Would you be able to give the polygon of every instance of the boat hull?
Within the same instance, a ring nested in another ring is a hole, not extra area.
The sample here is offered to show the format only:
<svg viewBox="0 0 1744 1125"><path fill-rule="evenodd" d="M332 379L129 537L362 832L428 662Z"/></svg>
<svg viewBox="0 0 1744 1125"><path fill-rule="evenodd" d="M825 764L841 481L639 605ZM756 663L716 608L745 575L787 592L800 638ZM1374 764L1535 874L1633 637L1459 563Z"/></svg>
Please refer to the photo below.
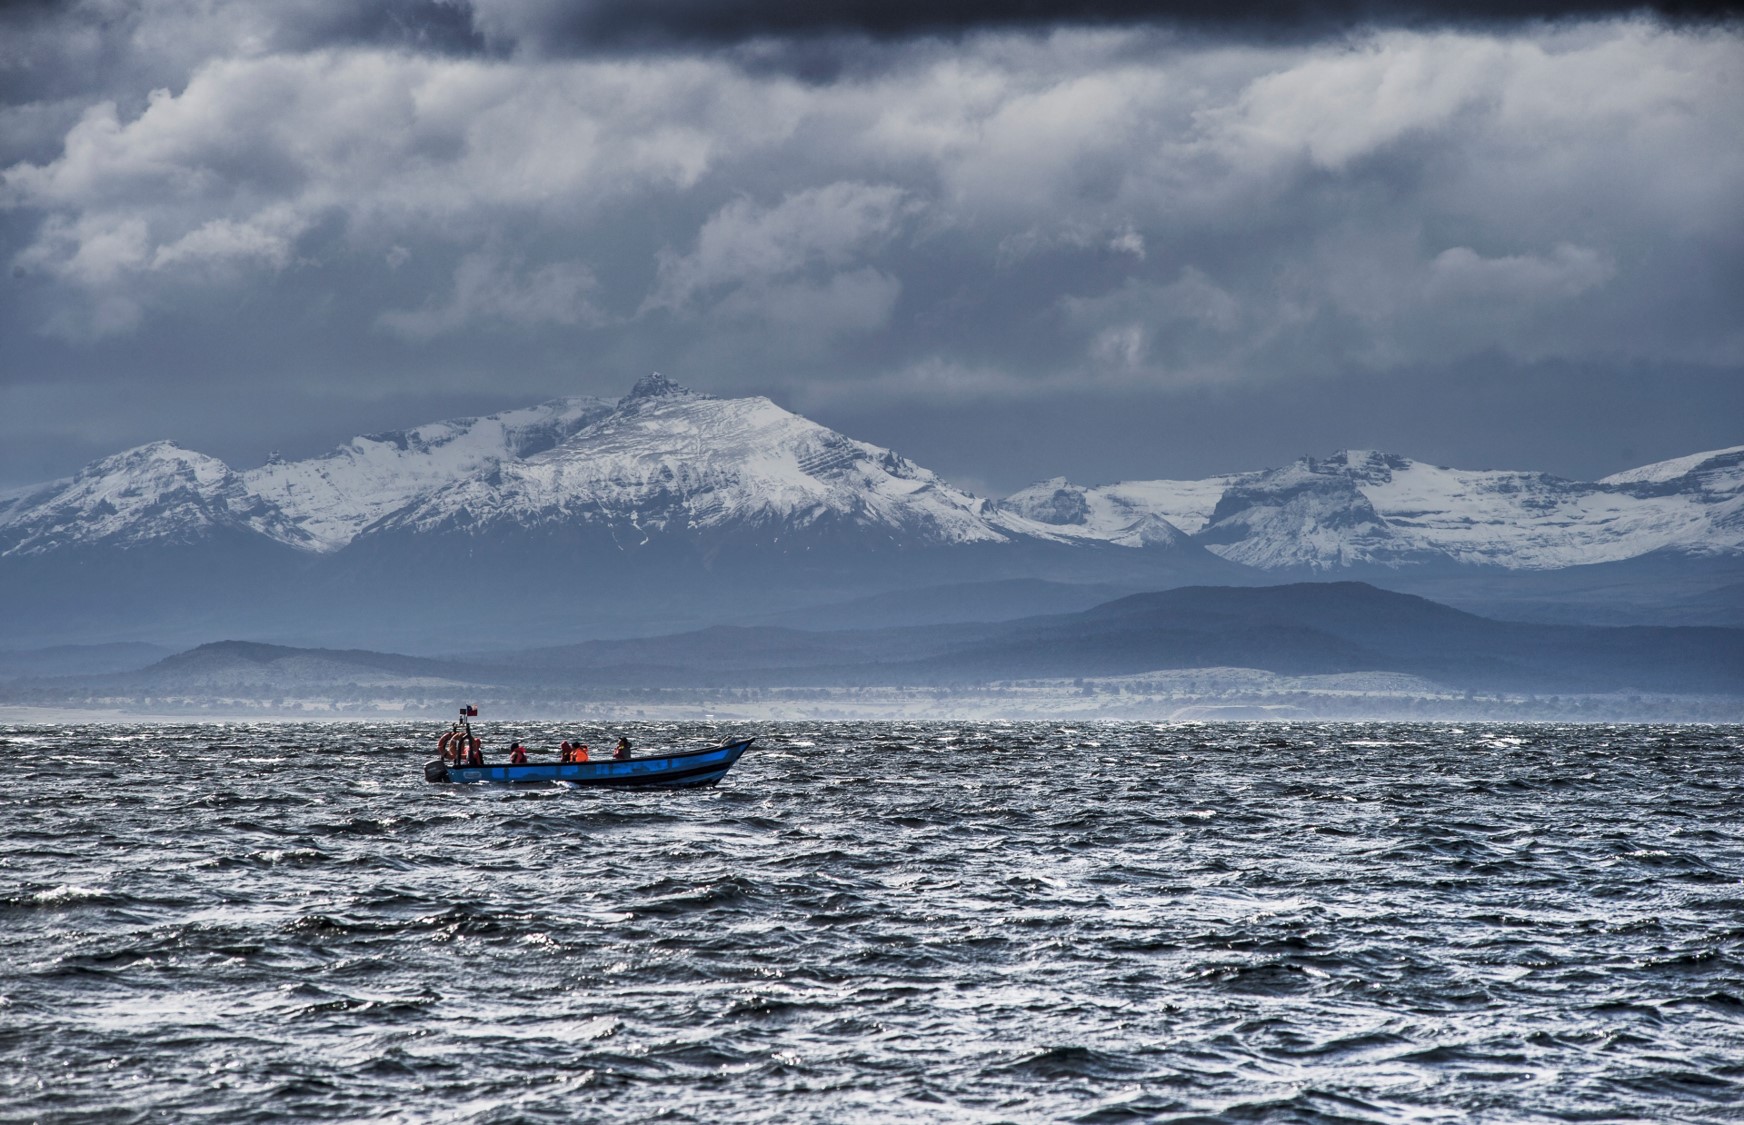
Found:
<svg viewBox="0 0 1744 1125"><path fill-rule="evenodd" d="M700 750L619 760L605 760L563 764L552 762L520 765L450 766L436 760L425 764L426 779L433 782L458 783L565 783L578 786L622 788L681 788L715 786L755 740L746 739Z"/></svg>

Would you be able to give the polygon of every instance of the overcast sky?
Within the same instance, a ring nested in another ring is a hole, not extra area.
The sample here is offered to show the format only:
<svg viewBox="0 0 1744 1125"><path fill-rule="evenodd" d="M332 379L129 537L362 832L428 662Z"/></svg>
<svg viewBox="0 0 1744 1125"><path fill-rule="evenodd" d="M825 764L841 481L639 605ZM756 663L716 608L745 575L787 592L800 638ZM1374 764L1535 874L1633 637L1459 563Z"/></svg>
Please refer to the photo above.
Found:
<svg viewBox="0 0 1744 1125"><path fill-rule="evenodd" d="M249 468L268 455L312 456L354 434L585 393L616 397L650 369L715 395L761 393L853 436L891 446L969 488L999 494L1056 474L1087 483L1252 469L1348 447L1380 448L1459 467L1535 468L1580 478L1744 440L1744 42L1735 6L1336 2L1026 3L828 0L90 0L0 7L0 487L65 475L92 458L165 437Z"/></svg>

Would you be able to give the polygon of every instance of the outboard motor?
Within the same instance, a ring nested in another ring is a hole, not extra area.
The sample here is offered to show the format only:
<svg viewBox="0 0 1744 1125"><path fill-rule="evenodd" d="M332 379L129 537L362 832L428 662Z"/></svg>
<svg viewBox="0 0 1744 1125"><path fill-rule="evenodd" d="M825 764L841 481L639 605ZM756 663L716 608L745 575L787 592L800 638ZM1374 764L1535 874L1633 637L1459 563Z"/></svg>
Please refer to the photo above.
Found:
<svg viewBox="0 0 1744 1125"><path fill-rule="evenodd" d="M449 780L447 765L439 759L427 761L425 768L425 774L427 782L445 782Z"/></svg>

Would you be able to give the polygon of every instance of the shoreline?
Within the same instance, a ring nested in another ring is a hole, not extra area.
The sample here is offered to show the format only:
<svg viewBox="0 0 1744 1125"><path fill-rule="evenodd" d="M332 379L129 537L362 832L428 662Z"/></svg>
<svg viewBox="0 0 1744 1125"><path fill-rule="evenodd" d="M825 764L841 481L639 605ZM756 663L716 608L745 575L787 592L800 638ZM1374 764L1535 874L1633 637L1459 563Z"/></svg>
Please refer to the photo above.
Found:
<svg viewBox="0 0 1744 1125"><path fill-rule="evenodd" d="M698 713L695 708L675 707L668 712L642 707L633 715L500 713L482 720L489 724L604 724L621 726L656 723L853 723L857 722L1137 724L1187 726L1234 724L1277 725L1379 724L1605 726L1633 725L1721 727L1744 725L1744 716L1739 719L1474 715L1317 715L1286 707L1220 706L1196 705L1151 715L1061 711L1050 713L1016 711L1004 714L865 708L827 714L807 713L803 708L743 709ZM183 713L116 709L68 708L0 704L0 731L35 726L76 726L118 724L147 726L361 724L399 723L415 728L434 727L452 721L448 716L414 715L391 711L336 714L240 712Z"/></svg>

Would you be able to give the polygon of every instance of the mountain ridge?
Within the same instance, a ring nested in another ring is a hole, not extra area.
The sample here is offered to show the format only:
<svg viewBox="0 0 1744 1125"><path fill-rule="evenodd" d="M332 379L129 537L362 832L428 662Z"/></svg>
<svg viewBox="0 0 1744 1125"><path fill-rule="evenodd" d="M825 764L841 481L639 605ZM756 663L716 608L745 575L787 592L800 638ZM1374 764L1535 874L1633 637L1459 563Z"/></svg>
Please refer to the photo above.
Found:
<svg viewBox="0 0 1744 1125"><path fill-rule="evenodd" d="M1043 491L1053 509L1106 514L1081 533L1087 538L1116 538L1114 523L1150 512L1168 519L1221 557L1271 572L1298 568L1324 573L1353 566L1412 567L1436 562L1526 570L1548 570L1625 560L1667 550L1699 555L1744 555L1744 446L1673 458L1585 483L1531 471L1450 469L1375 450L1344 450L1325 458L1306 457L1280 468L1192 481L1133 481L1088 488L1058 478L1009 497L1004 504L1033 509Z"/></svg>
<svg viewBox="0 0 1744 1125"><path fill-rule="evenodd" d="M32 554L97 543L123 548L154 540L183 541L219 527L258 534L295 550L331 554L378 532L477 531L499 523L598 522L640 539L644 512L659 531L712 532L732 523L800 527L833 520L946 543L1028 540L1152 549L1198 544L1230 562L1266 572L1334 572L1356 566L1411 568L1439 562L1510 569L1557 569L1636 557L1657 551L1744 556L1744 446L1695 453L1581 482L1530 471L1450 469L1379 451L1348 450L1275 468L1188 481L1148 480L1086 487L1055 477L997 500L974 496L891 450L849 438L760 398L724 399L696 393L655 372L617 401L579 397L353 438L327 454L238 472L214 458L159 441L94 461L71 478L13 490L0 499L0 555Z"/></svg>
<svg viewBox="0 0 1744 1125"><path fill-rule="evenodd" d="M216 459L160 441L97 460L72 477L0 495L0 578L15 595L14 635L44 644L194 638L207 624L228 622L302 644L419 643L449 630L439 607L467 607L466 618L495 623L506 645L586 632L634 636L654 629L763 618L925 588L1030 582L1133 590L1193 584L1248 585L1298 577L1362 577L1400 588L1437 589L1464 606L1486 607L1504 586L1555 616L1556 589L1516 581L1532 574L1572 575L1618 567L1617 593L1596 590L1574 614L1677 601L1681 617L1700 616L1706 591L1744 579L1744 446L1692 454L1582 483L1534 472L1446 469L1389 453L1353 449L1276 468L1189 481L1130 481L1087 488L1056 477L998 500L975 495L896 452L826 428L765 398L702 395L654 373L615 401L584 396L358 437L319 457L237 471ZM1006 617L1021 608L1013 585L976 611Z"/></svg>

